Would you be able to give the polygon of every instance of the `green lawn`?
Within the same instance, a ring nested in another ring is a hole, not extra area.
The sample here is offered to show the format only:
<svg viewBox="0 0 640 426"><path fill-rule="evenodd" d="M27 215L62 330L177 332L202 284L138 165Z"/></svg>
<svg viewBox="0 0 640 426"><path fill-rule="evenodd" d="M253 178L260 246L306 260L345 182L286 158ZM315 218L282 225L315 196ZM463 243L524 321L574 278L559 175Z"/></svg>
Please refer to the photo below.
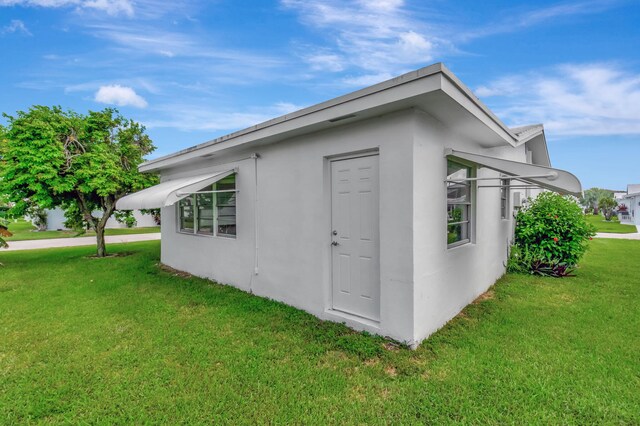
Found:
<svg viewBox="0 0 640 426"><path fill-rule="evenodd" d="M488 296L474 304L415 351L395 347L382 339L353 332L338 324L322 322L299 310L201 279L186 278L158 269L159 242L110 245L110 252L130 252L128 256L99 259L85 257L95 251L91 247L0 253L1 270L0 281L0 423L93 424L195 423L222 424L285 423L342 424L423 423L530 424L640 424L640 284L633 259L640 259L640 241L594 240L577 278L557 279L509 275L500 280Z"/></svg>
<svg viewBox="0 0 640 426"><path fill-rule="evenodd" d="M21 219L16 222L10 221L8 228L13 234L13 236L5 239L8 241L31 240L57 238L69 238L81 236L95 236L95 232L89 231L84 234L80 235L75 231L39 231L29 222ZM153 233L160 232L160 226L155 227L109 229L105 230L105 235L117 235L132 234Z"/></svg>
<svg viewBox="0 0 640 426"><path fill-rule="evenodd" d="M589 223L593 224L596 228L597 232L612 233L634 233L638 232L638 231L635 225L620 224L618 221L611 221L609 222L605 221L603 216L599 215L593 215L591 214L586 216Z"/></svg>

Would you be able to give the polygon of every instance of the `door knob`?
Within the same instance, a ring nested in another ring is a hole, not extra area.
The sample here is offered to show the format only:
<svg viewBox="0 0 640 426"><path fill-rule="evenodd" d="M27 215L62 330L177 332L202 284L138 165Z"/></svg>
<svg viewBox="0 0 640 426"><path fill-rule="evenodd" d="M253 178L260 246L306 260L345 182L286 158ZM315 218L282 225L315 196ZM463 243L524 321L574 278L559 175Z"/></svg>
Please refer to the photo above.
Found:
<svg viewBox="0 0 640 426"><path fill-rule="evenodd" d="M333 246L337 246L340 244L336 241L332 241L331 245Z"/></svg>
<svg viewBox="0 0 640 426"><path fill-rule="evenodd" d="M334 236L338 234L337 230L333 230L332 232L332 236L333 234Z"/></svg>

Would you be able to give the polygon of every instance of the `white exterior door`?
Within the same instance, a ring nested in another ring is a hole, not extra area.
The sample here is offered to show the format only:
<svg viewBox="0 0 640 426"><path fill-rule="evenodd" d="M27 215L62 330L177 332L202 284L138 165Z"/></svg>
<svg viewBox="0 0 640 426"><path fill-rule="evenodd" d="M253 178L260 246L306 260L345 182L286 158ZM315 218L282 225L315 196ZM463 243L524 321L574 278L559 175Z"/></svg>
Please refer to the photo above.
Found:
<svg viewBox="0 0 640 426"><path fill-rule="evenodd" d="M379 229L379 159L377 155L331 161L332 212L332 308L341 311L376 321L380 319Z"/></svg>

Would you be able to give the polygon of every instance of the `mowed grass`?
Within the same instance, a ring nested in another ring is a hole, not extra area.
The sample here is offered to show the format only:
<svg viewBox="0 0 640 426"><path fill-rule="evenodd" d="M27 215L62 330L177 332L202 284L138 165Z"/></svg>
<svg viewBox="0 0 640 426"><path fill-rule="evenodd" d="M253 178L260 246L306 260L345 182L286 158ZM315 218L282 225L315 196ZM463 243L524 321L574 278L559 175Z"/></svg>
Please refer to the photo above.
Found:
<svg viewBox="0 0 640 426"><path fill-rule="evenodd" d="M638 232L638 231L635 225L622 224L617 221L606 221L602 215L597 215L589 214L591 215L586 215L587 221L592 224L596 227L597 232L612 233L634 233Z"/></svg>
<svg viewBox="0 0 640 426"><path fill-rule="evenodd" d="M75 231L70 230L56 231L38 231L30 222L20 219L17 221L10 221L8 227L13 236L5 239L8 241L31 240L58 238L69 238L78 237L95 236L95 232L89 231L80 235ZM160 232L160 227L130 228L105 229L105 235L125 235L132 234L155 233Z"/></svg>
<svg viewBox="0 0 640 426"><path fill-rule="evenodd" d="M469 423L484 424L640 424L640 284L635 259L640 259L640 241L595 240L576 278L555 279L515 275L504 276L488 293L414 351L375 337L350 331L342 325L323 322L299 310L202 279L182 277L158 268L159 243L152 242L110 246L110 251L131 254L103 259L88 258L94 251L92 247L0 253L0 377L0 423L208 424L252 424L256 423L361 424Z"/></svg>

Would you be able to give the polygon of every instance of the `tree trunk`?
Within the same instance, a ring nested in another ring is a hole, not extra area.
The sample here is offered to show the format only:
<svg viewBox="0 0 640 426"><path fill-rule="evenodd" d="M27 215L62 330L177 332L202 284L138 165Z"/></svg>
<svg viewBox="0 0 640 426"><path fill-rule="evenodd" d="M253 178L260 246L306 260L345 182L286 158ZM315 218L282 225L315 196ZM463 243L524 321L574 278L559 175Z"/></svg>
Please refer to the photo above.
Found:
<svg viewBox="0 0 640 426"><path fill-rule="evenodd" d="M105 240L104 236L105 228L102 223L98 223L95 229L96 233L97 247L97 257L105 257L107 254Z"/></svg>
<svg viewBox="0 0 640 426"><path fill-rule="evenodd" d="M101 218L95 222L95 228L97 243L97 257L105 257L107 254L105 240L104 235L107 222L109 218L113 213L115 208L115 202L108 199L104 199L103 206L103 214Z"/></svg>

